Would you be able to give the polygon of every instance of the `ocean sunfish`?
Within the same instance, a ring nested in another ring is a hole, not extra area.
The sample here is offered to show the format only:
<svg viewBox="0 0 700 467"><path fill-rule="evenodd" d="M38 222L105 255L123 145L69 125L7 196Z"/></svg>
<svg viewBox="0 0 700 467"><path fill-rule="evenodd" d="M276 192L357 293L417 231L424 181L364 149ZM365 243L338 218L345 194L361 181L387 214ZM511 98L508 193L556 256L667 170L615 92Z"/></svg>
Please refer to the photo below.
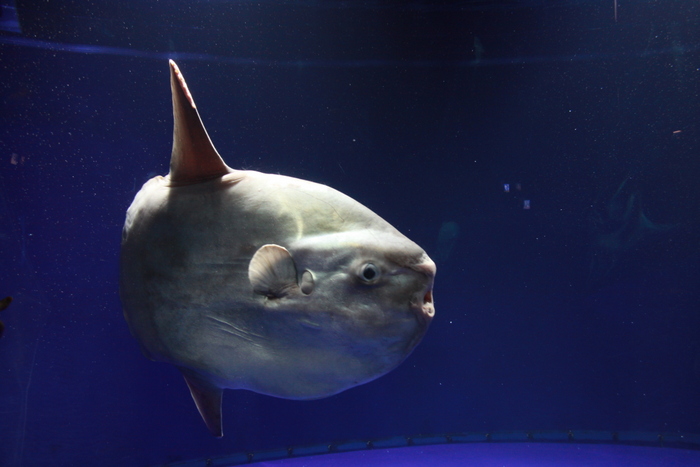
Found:
<svg viewBox="0 0 700 467"><path fill-rule="evenodd" d="M169 175L152 177L139 191L128 210L122 236L120 276L120 294L127 323L147 358L171 363L181 370L201 415L213 436L222 437L221 401L224 388L245 389L287 399L314 399L329 396L375 379L397 367L419 343L434 315L433 282L437 267L423 250L362 204L327 186L285 176L228 168L210 141L185 81L175 62L169 61L174 117L174 133Z"/></svg>

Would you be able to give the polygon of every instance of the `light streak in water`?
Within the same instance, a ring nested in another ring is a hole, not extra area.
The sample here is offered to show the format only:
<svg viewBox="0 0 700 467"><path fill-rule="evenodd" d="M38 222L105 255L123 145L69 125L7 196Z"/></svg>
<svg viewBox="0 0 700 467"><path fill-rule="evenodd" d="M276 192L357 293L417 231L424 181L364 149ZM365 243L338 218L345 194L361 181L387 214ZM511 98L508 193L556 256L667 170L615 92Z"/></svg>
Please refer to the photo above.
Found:
<svg viewBox="0 0 700 467"><path fill-rule="evenodd" d="M478 61L474 60L400 60L396 59L324 60L304 59L296 60L282 60L239 57L202 53L163 52L142 50L123 47L116 47L93 45L73 44L39 40L21 37L0 35L0 44L49 50L60 52L138 57L147 59L164 60L172 59L183 61L187 60L225 63L239 65L329 68L372 68L389 67L422 68L453 66L460 67L472 67L478 64L478 67L524 65L545 63L572 62L583 62L616 58L619 54L607 52L583 54L526 56L482 58ZM640 50L636 53L627 54L626 57L645 57L657 55L677 55L678 47L672 47ZM700 50L700 43L691 45L684 45L682 50L685 55Z"/></svg>

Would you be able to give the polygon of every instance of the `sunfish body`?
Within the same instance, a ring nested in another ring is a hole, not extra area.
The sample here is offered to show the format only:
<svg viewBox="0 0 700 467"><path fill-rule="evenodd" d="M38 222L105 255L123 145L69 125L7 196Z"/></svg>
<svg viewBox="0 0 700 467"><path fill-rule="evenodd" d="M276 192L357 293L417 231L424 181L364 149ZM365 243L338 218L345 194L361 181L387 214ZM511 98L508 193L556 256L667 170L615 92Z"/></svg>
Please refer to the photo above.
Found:
<svg viewBox="0 0 700 467"><path fill-rule="evenodd" d="M142 187L128 210L122 236L120 291L126 321L148 358L175 364L183 373L197 407L211 433L222 437L221 404L223 388L244 389L288 399L311 399L329 396L375 379L399 365L421 340L434 314L432 290L436 267L426 253L376 214L342 193L323 185L284 176L230 169L222 160L209 139L181 73L174 62L170 61L174 117L174 139L169 175L152 178Z"/></svg>

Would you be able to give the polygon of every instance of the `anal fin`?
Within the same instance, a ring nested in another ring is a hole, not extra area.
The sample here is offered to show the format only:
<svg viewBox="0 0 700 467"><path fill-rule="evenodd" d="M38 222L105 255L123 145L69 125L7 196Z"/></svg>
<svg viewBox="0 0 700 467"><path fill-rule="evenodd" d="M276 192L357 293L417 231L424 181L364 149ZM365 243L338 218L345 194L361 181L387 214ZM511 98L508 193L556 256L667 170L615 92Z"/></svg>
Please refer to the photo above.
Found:
<svg viewBox="0 0 700 467"><path fill-rule="evenodd" d="M207 381L203 377L191 370L184 368L179 368L182 373L189 388L190 392L199 412L211 434L219 438L223 436L222 421L222 401L223 389L218 387Z"/></svg>

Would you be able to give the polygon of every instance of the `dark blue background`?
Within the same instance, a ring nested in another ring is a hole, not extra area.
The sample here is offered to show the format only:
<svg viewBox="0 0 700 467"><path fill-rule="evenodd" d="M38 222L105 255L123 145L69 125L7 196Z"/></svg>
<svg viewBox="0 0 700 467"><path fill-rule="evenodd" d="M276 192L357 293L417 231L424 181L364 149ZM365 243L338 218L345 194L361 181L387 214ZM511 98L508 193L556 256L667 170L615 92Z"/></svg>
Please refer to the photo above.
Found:
<svg viewBox="0 0 700 467"><path fill-rule="evenodd" d="M0 316L7 328L0 344L0 465L143 465L295 444L435 432L554 429L636 430L700 433L700 7L693 1L621 3L615 22L612 1L434 2L128 2L17 2L22 33L0 32L0 295L16 299ZM172 117L167 58L178 60L216 147L230 166L284 174L328 184L364 203L426 249L439 262L435 291L437 316L426 337L410 358L389 376L330 398L313 402L285 401L242 391L224 393L224 439L210 437L176 368L145 360L123 321L117 290L120 233L126 208L147 178L167 172L171 143ZM446 222L459 229L454 245L437 239Z"/></svg>

